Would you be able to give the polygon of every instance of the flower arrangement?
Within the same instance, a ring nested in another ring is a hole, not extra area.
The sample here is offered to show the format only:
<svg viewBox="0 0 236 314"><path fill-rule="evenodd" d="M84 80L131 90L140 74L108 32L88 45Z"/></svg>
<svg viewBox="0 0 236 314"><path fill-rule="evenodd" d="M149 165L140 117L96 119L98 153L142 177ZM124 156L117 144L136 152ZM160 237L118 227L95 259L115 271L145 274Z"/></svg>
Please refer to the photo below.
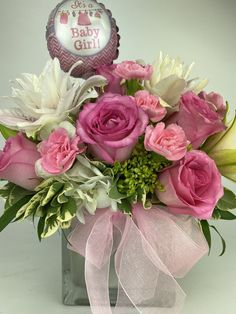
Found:
<svg viewBox="0 0 236 314"><path fill-rule="evenodd" d="M92 247L94 251L87 252L89 239L94 235L108 243L114 226L120 230L123 239L116 251L122 250L122 256L129 256L126 250L130 243L136 243L136 248L144 251L140 259L148 257L160 271L172 277L184 275L211 246L211 229L220 232L210 223L211 219L235 220L232 210L236 207L236 194L222 186L221 174L236 182L236 151L234 138L236 134L236 116L229 124L227 117L229 107L220 94L204 92L208 80L193 80L189 78L192 65L188 68L180 60L161 55L153 65L130 61L97 67L95 75L87 79L71 77L71 71L81 63L76 63L69 73L63 73L57 58L48 63L40 76L25 74L17 80L11 96L17 107L0 110L0 130L6 142L0 154L0 179L9 181L0 188L0 195L6 200L4 212L0 219L0 232L11 222L27 219L37 220L38 240L51 236L59 230L69 229L73 220L80 221L68 240L71 247L85 256L88 263L96 265L99 270L98 263L90 261L99 255L94 241ZM95 314L96 297L94 300L88 274L87 282L91 305ZM122 259L117 258L117 274L122 287ZM194 240L199 247L195 249L183 241L187 234L190 242ZM125 291L134 305L132 293ZM225 250L225 242L221 236L223 246L222 255ZM107 248L101 245L100 250L105 252ZM105 254L108 260L112 252ZM174 257L176 264L171 261Z"/></svg>

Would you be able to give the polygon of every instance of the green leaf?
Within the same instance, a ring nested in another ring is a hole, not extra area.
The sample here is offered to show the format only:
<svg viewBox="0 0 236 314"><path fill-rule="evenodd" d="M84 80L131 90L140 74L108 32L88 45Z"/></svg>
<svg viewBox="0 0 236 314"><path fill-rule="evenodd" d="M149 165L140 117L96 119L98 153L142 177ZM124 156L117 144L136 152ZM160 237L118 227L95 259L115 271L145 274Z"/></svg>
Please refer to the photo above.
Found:
<svg viewBox="0 0 236 314"><path fill-rule="evenodd" d="M139 80L135 79L129 79L131 80L127 80L125 84L126 86L127 91L127 95L132 96L134 96L136 92L143 89L143 88L140 83Z"/></svg>
<svg viewBox="0 0 236 314"><path fill-rule="evenodd" d="M130 202L129 203L128 199L124 199L120 201L122 202L120 203L118 203L118 208L122 210L125 213L130 214L132 211L132 206Z"/></svg>
<svg viewBox="0 0 236 314"><path fill-rule="evenodd" d="M213 212L212 218L216 220L222 219L221 218L221 214L219 209L217 208L215 208Z"/></svg>
<svg viewBox="0 0 236 314"><path fill-rule="evenodd" d="M235 215L229 211L224 211L218 210L218 211L220 215L220 219L225 220L236 220L236 215Z"/></svg>
<svg viewBox="0 0 236 314"><path fill-rule="evenodd" d="M24 197L16 202L16 203L7 209L0 218L0 232L5 229L6 226L15 218L17 213L21 208L23 206L30 200L31 196L26 196Z"/></svg>
<svg viewBox="0 0 236 314"><path fill-rule="evenodd" d="M76 202L74 198L70 197L68 200L68 202L63 204L61 208L61 212L59 217L57 218L62 222L67 222L71 220L75 216L77 209L77 207Z"/></svg>
<svg viewBox="0 0 236 314"><path fill-rule="evenodd" d="M236 208L236 196L233 192L226 188L224 188L224 196L219 200L217 204L217 208L223 211L226 211L231 210Z"/></svg>
<svg viewBox="0 0 236 314"><path fill-rule="evenodd" d="M43 200L41 205L44 206L48 204L52 199L62 188L64 184L60 182L54 182L50 187L44 199Z"/></svg>
<svg viewBox="0 0 236 314"><path fill-rule="evenodd" d="M34 196L33 196L25 207L24 210L24 219L32 215L35 215L39 207L41 207L40 203L40 199L37 194Z"/></svg>
<svg viewBox="0 0 236 314"><path fill-rule="evenodd" d="M222 242L222 251L220 255L218 256L223 256L225 252L226 248L226 242L225 241L215 226L211 225L210 226L214 231L215 229L215 231L219 236Z"/></svg>
<svg viewBox="0 0 236 314"><path fill-rule="evenodd" d="M44 228L42 235L41 234L42 238L45 238L50 236L54 234L58 229L60 224L57 218L57 214L53 215L48 218L46 216Z"/></svg>
<svg viewBox="0 0 236 314"><path fill-rule="evenodd" d="M5 199L7 199L11 190L14 186L14 184L9 182L8 183L1 187L0 190L0 196Z"/></svg>
<svg viewBox="0 0 236 314"><path fill-rule="evenodd" d="M6 140L10 137L14 137L16 136L18 132L9 128L6 127L0 124L0 131L2 135Z"/></svg>
<svg viewBox="0 0 236 314"><path fill-rule="evenodd" d="M124 199L127 198L127 195L122 194L119 192L116 184L113 184L108 194L108 195L111 199L118 200Z"/></svg>
<svg viewBox="0 0 236 314"><path fill-rule="evenodd" d="M154 152L151 152L152 158L155 162L161 162L159 163L164 162L168 162L168 161L165 157L158 154ZM170 164L172 163L170 162L169 162Z"/></svg>
<svg viewBox="0 0 236 314"><path fill-rule="evenodd" d="M33 191L27 190L17 185L13 184L10 186L12 186L9 192L9 193L5 206L6 209L11 206L15 204L18 200L22 199L22 197L35 194L35 192Z"/></svg>
<svg viewBox="0 0 236 314"><path fill-rule="evenodd" d="M41 243L42 238L42 234L44 230L45 222L45 215L44 217L40 217L39 221L38 222L37 231L39 240Z"/></svg>
<svg viewBox="0 0 236 314"><path fill-rule="evenodd" d="M208 244L209 248L209 253L210 255L211 245L211 237L210 226L207 220L201 220L200 222L202 229L204 235Z"/></svg>

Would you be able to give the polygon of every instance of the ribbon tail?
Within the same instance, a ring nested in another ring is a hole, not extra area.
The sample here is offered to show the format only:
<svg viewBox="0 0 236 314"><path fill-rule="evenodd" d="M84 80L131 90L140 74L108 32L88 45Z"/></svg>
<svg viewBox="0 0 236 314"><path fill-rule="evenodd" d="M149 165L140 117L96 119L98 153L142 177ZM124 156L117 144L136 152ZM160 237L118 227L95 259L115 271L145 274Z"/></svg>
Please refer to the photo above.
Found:
<svg viewBox="0 0 236 314"><path fill-rule="evenodd" d="M143 235L130 217L127 217L124 229L120 230L122 234L122 239L115 255L115 263L117 275L119 282L119 288L116 307L113 314L135 313L148 314L180 314L184 304L185 295L181 288ZM121 228L117 223L116 228Z"/></svg>
<svg viewBox="0 0 236 314"><path fill-rule="evenodd" d="M112 314L109 296L109 276L110 260L112 252L113 242L113 225L111 220L112 214L108 211L101 213L103 214L89 217L85 225L79 224L77 226L72 233L69 239L71 245L69 248L84 256L85 258L85 276L87 291L90 303L90 306L93 314Z"/></svg>

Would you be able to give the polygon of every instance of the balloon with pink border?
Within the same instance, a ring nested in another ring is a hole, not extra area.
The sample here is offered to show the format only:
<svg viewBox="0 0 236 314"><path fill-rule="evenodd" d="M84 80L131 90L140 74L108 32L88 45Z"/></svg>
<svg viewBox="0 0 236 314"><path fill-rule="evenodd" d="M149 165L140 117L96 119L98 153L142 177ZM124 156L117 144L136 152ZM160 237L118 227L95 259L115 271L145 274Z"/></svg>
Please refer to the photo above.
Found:
<svg viewBox="0 0 236 314"><path fill-rule="evenodd" d="M49 52L52 58L58 57L63 71L68 72L75 63L81 60L83 63L75 68L72 72L72 76L79 77L86 76L93 72L96 67L112 64L114 60L118 57L119 52L118 50L120 37L118 33L118 28L115 20L112 16L111 12L105 8L103 4L99 3L95 0L64 0L56 6L56 7L50 14L47 26L46 38Z"/></svg>

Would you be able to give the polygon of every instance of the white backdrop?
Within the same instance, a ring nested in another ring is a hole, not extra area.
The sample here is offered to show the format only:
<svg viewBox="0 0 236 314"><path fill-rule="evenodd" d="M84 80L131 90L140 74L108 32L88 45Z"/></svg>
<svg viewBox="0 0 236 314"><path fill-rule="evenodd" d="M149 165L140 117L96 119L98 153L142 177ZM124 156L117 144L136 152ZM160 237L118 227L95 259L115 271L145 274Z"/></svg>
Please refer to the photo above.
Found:
<svg viewBox="0 0 236 314"><path fill-rule="evenodd" d="M120 56L119 60L144 58L146 62L153 62L160 50L172 56L180 56L187 64L195 60L194 76L206 77L211 79L207 91L219 91L232 105L232 110L236 108L236 39L235 35L236 27L236 0L177 0L173 1L155 0L144 1L140 0L104 0L103 3L112 11L120 30L121 39ZM37 242L35 231L28 222L21 225L13 225L0 235L0 314L32 314L89 313L90 310L64 307L60 303L60 238L56 236L41 244ZM58 2L54 0L16 0L6 1L0 0L0 95L10 95L9 80L16 78L23 72L40 73L49 56L46 47L45 36L45 29L48 15ZM181 280L181 284L188 296L183 314L236 314L236 269L235 265L236 255L236 226L234 222L216 222L227 242L228 248L224 257L220 258L216 255L220 249L220 242L216 237L211 256L203 259L190 273L185 279ZM0 106L7 105L7 101L1 99ZM236 191L235 185L228 183Z"/></svg>

